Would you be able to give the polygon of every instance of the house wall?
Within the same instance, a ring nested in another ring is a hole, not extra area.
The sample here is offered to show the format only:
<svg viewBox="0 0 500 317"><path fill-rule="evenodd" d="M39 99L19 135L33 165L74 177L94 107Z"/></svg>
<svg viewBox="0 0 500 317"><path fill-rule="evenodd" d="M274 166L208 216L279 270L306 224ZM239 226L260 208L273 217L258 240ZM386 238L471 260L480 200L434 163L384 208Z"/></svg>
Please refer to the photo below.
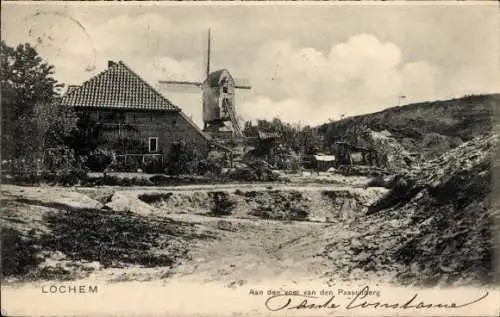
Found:
<svg viewBox="0 0 500 317"><path fill-rule="evenodd" d="M208 150L208 145L207 141L180 113L176 112L144 111L126 111L118 109L81 109L79 114L89 116L91 121L98 123L98 138L101 146L115 150L119 154L142 154L151 153L167 155L170 151L173 142L183 141L196 144L205 154ZM150 153L148 143L150 138L158 138L158 150Z"/></svg>

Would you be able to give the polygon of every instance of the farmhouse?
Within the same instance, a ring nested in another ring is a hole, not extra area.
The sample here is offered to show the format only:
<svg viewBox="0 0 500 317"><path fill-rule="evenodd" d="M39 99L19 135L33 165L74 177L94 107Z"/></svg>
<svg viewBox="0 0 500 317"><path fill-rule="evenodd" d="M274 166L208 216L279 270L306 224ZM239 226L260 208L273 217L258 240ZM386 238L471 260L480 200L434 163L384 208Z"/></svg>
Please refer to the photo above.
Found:
<svg viewBox="0 0 500 317"><path fill-rule="evenodd" d="M119 159L123 160L129 164L134 163L140 164L149 159L161 160L162 163L175 144L181 141L195 145L202 152L206 153L213 144L208 136L203 133L180 109L164 97L121 61L117 62L109 61L107 69L78 86L69 86L67 92L61 99L61 104L74 108L78 114L81 120L85 120L89 129L87 133L88 137L96 140L100 147L113 150Z"/></svg>

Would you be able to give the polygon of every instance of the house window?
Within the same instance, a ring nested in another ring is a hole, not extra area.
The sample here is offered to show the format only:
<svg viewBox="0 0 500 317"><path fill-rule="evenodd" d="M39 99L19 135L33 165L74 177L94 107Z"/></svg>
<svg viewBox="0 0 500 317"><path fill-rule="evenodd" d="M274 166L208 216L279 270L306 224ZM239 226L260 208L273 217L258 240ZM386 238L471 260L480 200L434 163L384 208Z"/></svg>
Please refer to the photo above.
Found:
<svg viewBox="0 0 500 317"><path fill-rule="evenodd" d="M222 90L223 88L223 93L226 93L227 95L228 91L228 87L227 86L223 86Z"/></svg>
<svg viewBox="0 0 500 317"><path fill-rule="evenodd" d="M157 152L158 150L158 138L156 137L150 137L149 140L149 152Z"/></svg>

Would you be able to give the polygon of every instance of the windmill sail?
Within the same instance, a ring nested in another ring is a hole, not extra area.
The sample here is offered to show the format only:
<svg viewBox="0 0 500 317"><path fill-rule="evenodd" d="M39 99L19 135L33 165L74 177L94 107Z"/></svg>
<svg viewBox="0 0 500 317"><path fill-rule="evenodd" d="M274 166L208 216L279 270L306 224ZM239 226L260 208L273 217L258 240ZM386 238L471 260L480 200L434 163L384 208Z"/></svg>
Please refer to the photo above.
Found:
<svg viewBox="0 0 500 317"><path fill-rule="evenodd" d="M211 30L209 27L208 31L208 35L207 52L206 69L205 78L209 78L208 77L210 73L210 66L211 42Z"/></svg>
<svg viewBox="0 0 500 317"><path fill-rule="evenodd" d="M161 88L165 87L169 92L192 93L199 93L202 83L198 82L186 81L164 80L160 80L162 81L159 81Z"/></svg>
<svg viewBox="0 0 500 317"><path fill-rule="evenodd" d="M234 80L235 84L235 88L242 89L252 89L251 84L250 86L250 81L247 79L235 78Z"/></svg>

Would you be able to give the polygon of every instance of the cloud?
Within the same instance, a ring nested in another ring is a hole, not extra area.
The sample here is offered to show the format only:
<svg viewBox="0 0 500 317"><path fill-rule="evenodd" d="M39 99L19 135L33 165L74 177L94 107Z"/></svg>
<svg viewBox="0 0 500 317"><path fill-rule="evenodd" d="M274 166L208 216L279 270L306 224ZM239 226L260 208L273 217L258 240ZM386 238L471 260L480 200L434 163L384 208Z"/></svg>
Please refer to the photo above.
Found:
<svg viewBox="0 0 500 317"><path fill-rule="evenodd" d="M333 114L330 110L330 117L326 116L324 109L319 107L311 108L307 106L307 101L294 98L290 98L278 101L275 101L268 97L262 96L258 96L254 98L246 101L237 106L237 111L244 120L267 119L278 117L282 120L292 123L300 123L301 125L314 124L326 123L329 119L338 118L340 113Z"/></svg>
<svg viewBox="0 0 500 317"><path fill-rule="evenodd" d="M158 51L163 42L169 34L175 31L175 27L168 17L162 17L153 13L148 13L135 16L123 15L119 15L111 18L103 24L96 25L91 28L92 37L98 50L102 52L109 51L114 51L118 49L128 53L133 52L140 55L144 55L154 51Z"/></svg>
<svg viewBox="0 0 500 317"><path fill-rule="evenodd" d="M437 67L425 61L420 61L418 62L411 62L404 65L401 69L401 90L406 95L414 99L431 99L439 97L438 92L440 84L438 81L441 75Z"/></svg>
<svg viewBox="0 0 500 317"><path fill-rule="evenodd" d="M467 94L476 94L488 92L493 93L498 92L498 87L500 87L500 74L498 71L498 67L493 67L487 71L477 66L470 66L458 69L452 74L446 78L444 90L447 92L447 96L459 96Z"/></svg>
<svg viewBox="0 0 500 317"><path fill-rule="evenodd" d="M352 115L377 111L397 104L399 94L406 95L405 103L434 99L456 97L468 93L493 92L498 90L499 79L497 54L499 46L476 35L496 36L487 23L478 29L473 25L470 34L465 38L454 36L465 34L465 30L456 31L457 26L435 25L422 14L412 25L406 9L393 14L396 21L382 27L373 12L360 13L361 22L351 23L353 15L341 19L343 28L333 28L321 19L289 19L278 25L264 24L277 13L271 9L219 8L187 11L179 7L148 7L114 10L63 8L54 8L81 22L83 29L64 16L46 14L32 18L35 11L50 11L47 7L41 8L12 6L7 14L2 11L2 34L9 44L29 41L36 44L39 36L43 41L39 46L40 52L56 69L57 79L68 84L80 83L106 68L108 59L122 60L157 88L157 80L202 80L206 40L206 27L212 26L213 43L212 68L227 67L235 77L246 77L254 88L251 93L240 91L237 95L237 111L244 119L271 118L277 115L288 121L308 123L320 123L343 114ZM197 123L201 123L201 94L197 91L187 94L172 93L168 88L159 90L194 117ZM283 16L303 18L306 8L283 9ZM330 16L326 9L310 11L311 16ZM310 30L305 31L304 24L310 25ZM474 45L479 41L486 45Z"/></svg>
<svg viewBox="0 0 500 317"><path fill-rule="evenodd" d="M269 42L264 44L258 52L250 71L257 96L243 105L251 106L253 110L247 115L258 114L270 118L274 114L279 114L287 121L317 122L320 118L324 121L330 117L338 117L342 114L351 115L377 111L389 106L394 106L400 94L406 95L409 101L427 99L435 96L438 84L439 68L427 61L403 62L401 49L394 43L381 41L371 34L360 34L351 37L344 42L333 45L327 54L310 47L295 47L287 42Z"/></svg>
<svg viewBox="0 0 500 317"><path fill-rule="evenodd" d="M191 60L177 60L168 56L163 56L159 57L155 57L150 59L145 63L141 58L135 59L130 64L139 69L149 77L158 80L164 79L165 80L194 81L198 81L202 80L202 70L201 65Z"/></svg>

